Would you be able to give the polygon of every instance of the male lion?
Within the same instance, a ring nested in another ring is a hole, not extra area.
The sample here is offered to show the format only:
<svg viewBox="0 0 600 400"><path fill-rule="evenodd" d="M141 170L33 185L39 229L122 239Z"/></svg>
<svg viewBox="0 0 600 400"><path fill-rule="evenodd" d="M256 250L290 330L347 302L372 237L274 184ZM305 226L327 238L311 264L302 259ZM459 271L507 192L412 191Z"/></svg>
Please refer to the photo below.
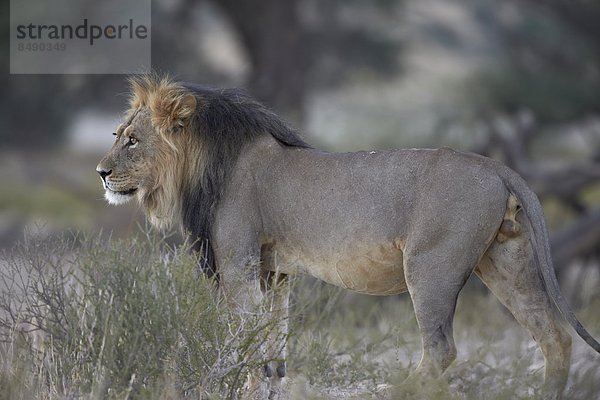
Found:
<svg viewBox="0 0 600 400"><path fill-rule="evenodd" d="M559 398L565 386L570 365L571 337L555 317L555 307L590 346L600 353L600 345L582 326L560 292L553 269L546 226L539 201L520 176L499 162L474 154L442 149L377 151L336 154L311 148L289 127L259 103L237 90L216 90L149 75L132 78L131 110L116 132L116 142L97 167L110 203L117 204L136 198L152 223L160 228L177 223L196 241L205 254L204 271L218 276L218 282L234 306L242 308L257 304L264 295L271 296L276 312L286 313L288 293L266 289L289 274L306 273L335 285L371 295L410 294L422 336L422 358L416 372L435 375L444 371L456 357L452 325L457 296L468 278L474 271L538 343L545 357L545 391L548 398ZM285 362L270 362L260 374L251 374L250 389L264 388L269 380L275 392L285 374ZM285 353L271 342L264 357L269 360L284 360ZM287 331L286 318L282 318L277 330Z"/></svg>

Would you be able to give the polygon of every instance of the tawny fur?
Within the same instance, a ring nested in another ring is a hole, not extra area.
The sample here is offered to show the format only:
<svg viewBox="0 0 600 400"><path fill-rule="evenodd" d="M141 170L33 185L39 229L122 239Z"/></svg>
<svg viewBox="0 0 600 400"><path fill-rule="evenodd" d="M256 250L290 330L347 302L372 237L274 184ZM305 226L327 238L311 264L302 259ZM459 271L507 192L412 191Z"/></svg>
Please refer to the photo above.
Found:
<svg viewBox="0 0 600 400"><path fill-rule="evenodd" d="M149 107L152 125L161 138L156 140L154 149L155 153L152 164L147 166L152 170L150 174L153 178L153 184L139 194L140 201L152 224L162 229L168 228L179 219L181 212L180 201L184 183L193 179L201 173L202 164L191 160L201 161L207 158L202 145L193 135L192 128L192 117L197 111L197 99L181 86L167 77L159 77L153 74L130 77L131 94L129 115L142 108Z"/></svg>

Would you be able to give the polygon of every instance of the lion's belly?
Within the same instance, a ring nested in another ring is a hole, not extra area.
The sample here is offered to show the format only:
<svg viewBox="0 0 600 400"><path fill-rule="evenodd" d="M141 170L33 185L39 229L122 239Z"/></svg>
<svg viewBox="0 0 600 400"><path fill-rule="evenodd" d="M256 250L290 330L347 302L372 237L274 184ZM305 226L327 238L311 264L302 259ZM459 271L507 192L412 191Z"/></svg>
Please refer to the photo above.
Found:
<svg viewBox="0 0 600 400"><path fill-rule="evenodd" d="M339 251L324 249L312 249L308 251L288 245L273 246L269 253L273 262L267 264L277 267L268 267L283 273L291 274L306 273L331 284L358 292L375 295L389 295L401 293L407 290L404 277L402 252L397 245L391 243L387 245L380 245L367 248L357 248L350 251Z"/></svg>

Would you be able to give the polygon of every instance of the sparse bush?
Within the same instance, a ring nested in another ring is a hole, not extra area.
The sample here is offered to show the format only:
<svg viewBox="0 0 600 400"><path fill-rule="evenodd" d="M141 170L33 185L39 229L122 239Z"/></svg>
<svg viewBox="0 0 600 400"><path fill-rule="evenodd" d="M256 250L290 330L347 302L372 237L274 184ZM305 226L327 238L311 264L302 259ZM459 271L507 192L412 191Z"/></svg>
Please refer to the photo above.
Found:
<svg viewBox="0 0 600 400"><path fill-rule="evenodd" d="M198 261L187 246L169 248L161 239L148 235L144 237L123 241L74 236L68 239L28 240L3 255L0 271L0 332L2 343L2 365L0 381L8 399L35 397L40 398L237 398L244 383L248 362L265 340L270 322L255 316L239 317L231 314L216 295L214 282L198 272Z"/></svg>
<svg viewBox="0 0 600 400"><path fill-rule="evenodd" d="M162 238L148 234L127 240L76 235L45 240L28 239L0 257L0 399L236 399L242 395L248 369L264 362L257 355L275 321L259 317L261 312L238 316L227 308L215 289L215 283L198 272L198 260L188 246L169 247ZM424 380L424 386L403 382L419 361L421 340L409 296L383 298L357 295L315 280L293 279L292 311L290 319L289 390L290 399L379 399L398 398L465 399L524 399L539 396L543 363L540 350L495 299L466 288L459 298L455 324L458 358L441 379ZM566 397L578 400L594 398L600 390L596 354L575 337L572 367ZM598 329L597 304L593 304L579 314L593 331Z"/></svg>
<svg viewBox="0 0 600 400"><path fill-rule="evenodd" d="M295 308L292 321L292 332L296 333L290 344L293 361L292 367L306 378L309 384L324 387L345 387L359 383L368 382L374 386L378 383L386 382L391 372L381 355L394 347L396 327L381 326L376 322L381 320L381 302L373 302L353 301L348 291L319 281L307 282L296 282L294 294Z"/></svg>

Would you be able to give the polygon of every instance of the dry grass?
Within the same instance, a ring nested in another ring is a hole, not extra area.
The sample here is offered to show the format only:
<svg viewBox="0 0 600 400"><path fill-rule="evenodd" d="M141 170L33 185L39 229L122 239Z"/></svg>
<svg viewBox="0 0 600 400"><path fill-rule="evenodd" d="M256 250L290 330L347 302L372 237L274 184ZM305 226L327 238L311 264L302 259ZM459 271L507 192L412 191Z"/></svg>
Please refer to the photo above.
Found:
<svg viewBox="0 0 600 400"><path fill-rule="evenodd" d="M214 283L197 273L197 259L191 255L188 247L170 248L159 239L150 236L128 241L75 237L45 241L27 241L4 255L0 281L4 288L0 296L1 386L6 389L0 397L8 399L29 398L53 399L72 398L236 398L242 389L250 357L264 341L271 323L249 315L241 317L232 315L213 292Z"/></svg>
<svg viewBox="0 0 600 400"><path fill-rule="evenodd" d="M504 307L472 278L459 298L454 326L458 357L441 379L426 380L425 387L403 383L409 374L417 365L420 358L420 339L409 296L382 298L356 295L318 283L307 291L313 294L321 290L320 298L329 300L322 309L330 313L329 318L323 318L318 307L314 308L315 313L298 327L297 336L291 341L293 373L298 376L294 387L296 398L333 399L380 399L388 397L407 399L527 399L539 397L543 378L543 356L535 343L517 323ZM574 334L572 366L565 398L582 400L600 398L600 356ZM600 305L600 295L594 302L578 313L582 321L596 337L600 337L600 319L596 311ZM388 390L382 390L382 384L392 385ZM339 307L328 306L335 301Z"/></svg>
<svg viewBox="0 0 600 400"><path fill-rule="evenodd" d="M209 399L238 398L242 392L249 361L264 341L272 323L250 315L241 317L231 314L214 293L213 283L197 273L197 260L186 247L168 247L162 238L146 235L127 241L73 235L49 240L28 240L0 256L0 399ZM454 328L459 356L442 379L427 381L425 387L401 384L420 359L420 338L408 295L384 298L357 295L302 277L294 282L289 360L290 398L339 399L395 398L464 399L521 399L537 397L542 380L543 359L536 345L496 301L478 288L467 288L460 297ZM600 393L600 357L580 340L575 339L568 399L593 399ZM598 336L600 327L597 311L600 301L600 296L578 314L591 331Z"/></svg>

